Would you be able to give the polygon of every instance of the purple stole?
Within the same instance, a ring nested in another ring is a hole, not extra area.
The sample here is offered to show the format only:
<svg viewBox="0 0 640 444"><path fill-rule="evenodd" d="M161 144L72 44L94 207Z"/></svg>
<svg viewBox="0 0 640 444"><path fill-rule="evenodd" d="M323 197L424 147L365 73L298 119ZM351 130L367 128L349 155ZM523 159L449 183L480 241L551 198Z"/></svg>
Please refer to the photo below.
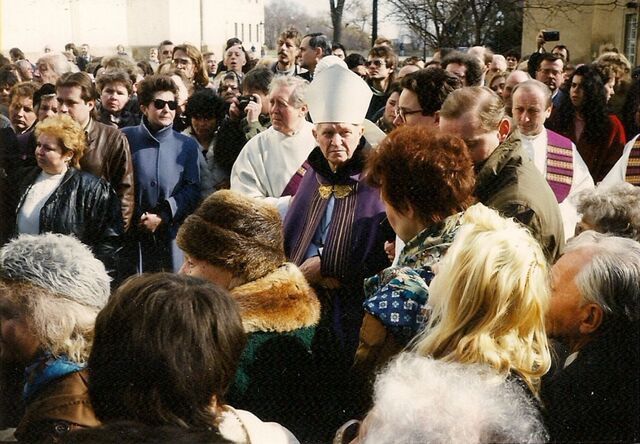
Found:
<svg viewBox="0 0 640 444"><path fill-rule="evenodd" d="M366 266L378 261L379 252L384 242L380 225L385 216L384 207L380 199L378 190L371 188L361 181L361 174L354 174L347 183L353 186L353 191L345 197L341 198L336 197L334 210L323 252L322 269L323 275L336 277L340 279L360 278ZM320 196L319 188L328 182L311 167L304 177L287 213L284 223L285 249L288 258L299 266L304 261L306 252L323 217L328 201Z"/></svg>
<svg viewBox="0 0 640 444"><path fill-rule="evenodd" d="M292 177L282 192L281 197L286 196L293 196L295 195L300 184L303 178L306 173L311 167L307 160L305 161Z"/></svg>
<svg viewBox="0 0 640 444"><path fill-rule="evenodd" d="M628 158L626 170L625 175L625 181L630 183L636 186L640 186L640 137L638 137L635 142L631 150Z"/></svg>
<svg viewBox="0 0 640 444"><path fill-rule="evenodd" d="M548 142L546 160L546 179L556 197L558 203L561 203L568 195L571 188L573 177L573 150L571 140L552 131L547 129Z"/></svg>

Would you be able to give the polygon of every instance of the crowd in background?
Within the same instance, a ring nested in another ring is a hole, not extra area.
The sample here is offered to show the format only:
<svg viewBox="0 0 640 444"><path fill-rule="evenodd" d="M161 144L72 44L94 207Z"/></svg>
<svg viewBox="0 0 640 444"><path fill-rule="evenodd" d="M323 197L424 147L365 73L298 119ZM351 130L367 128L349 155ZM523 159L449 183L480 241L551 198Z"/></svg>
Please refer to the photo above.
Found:
<svg viewBox="0 0 640 444"><path fill-rule="evenodd" d="M541 31L535 53L525 56L514 50L499 55L480 45L464 51L440 47L429 60L397 57L392 42L381 37L364 56L316 32L303 35L291 27L279 34L275 59L246 50L238 38L229 38L220 57L188 43L161 42L144 60L133 60L120 45L116 54L96 58L87 43L44 54L33 63L16 47L0 59L0 439L31 443L172 443L636 442L640 438L640 71L613 47L588 63L574 64L565 45L550 46Z"/></svg>

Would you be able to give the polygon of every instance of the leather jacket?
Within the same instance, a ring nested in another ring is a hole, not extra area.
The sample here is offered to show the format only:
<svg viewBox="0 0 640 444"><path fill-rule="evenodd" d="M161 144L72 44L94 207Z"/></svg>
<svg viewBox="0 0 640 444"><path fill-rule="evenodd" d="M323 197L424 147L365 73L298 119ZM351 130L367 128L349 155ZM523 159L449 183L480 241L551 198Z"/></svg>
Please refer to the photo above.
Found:
<svg viewBox="0 0 640 444"><path fill-rule="evenodd" d="M87 148L79 162L82 170L104 179L113 187L121 203L122 216L125 230L129 228L133 213L135 200L133 166L129 144L124 134L117 129L96 121L92 119L86 129L87 137Z"/></svg>
<svg viewBox="0 0 640 444"><path fill-rule="evenodd" d="M105 181L89 173L69 168L58 187L49 198L41 210L39 229L40 233L51 232L63 234L72 234L92 249L94 255L104 263L107 270L114 271L117 264L118 255L121 249L123 227L119 201L112 187ZM41 168L35 167L25 174L18 187L19 202L16 206L16 216L19 212L29 190L41 172Z"/></svg>

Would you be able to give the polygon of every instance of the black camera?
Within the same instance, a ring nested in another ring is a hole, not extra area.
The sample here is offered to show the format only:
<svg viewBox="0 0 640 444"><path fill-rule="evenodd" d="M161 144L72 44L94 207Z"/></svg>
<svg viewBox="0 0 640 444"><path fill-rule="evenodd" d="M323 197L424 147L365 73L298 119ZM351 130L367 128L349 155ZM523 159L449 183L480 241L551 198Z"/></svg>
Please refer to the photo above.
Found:
<svg viewBox="0 0 640 444"><path fill-rule="evenodd" d="M543 38L545 42L559 41L560 39L560 32L558 31L543 31L542 34L543 34Z"/></svg>
<svg viewBox="0 0 640 444"><path fill-rule="evenodd" d="M246 106L251 102L257 102L256 98L252 95L250 96L239 96L238 99L239 101L238 106L239 110L243 113L245 113Z"/></svg>

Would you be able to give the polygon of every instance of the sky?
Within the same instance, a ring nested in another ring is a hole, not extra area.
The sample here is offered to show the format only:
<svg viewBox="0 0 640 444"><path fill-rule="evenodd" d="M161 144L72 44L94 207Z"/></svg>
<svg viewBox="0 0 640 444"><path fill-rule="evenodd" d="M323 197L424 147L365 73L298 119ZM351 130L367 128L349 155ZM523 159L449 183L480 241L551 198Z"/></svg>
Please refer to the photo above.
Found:
<svg viewBox="0 0 640 444"><path fill-rule="evenodd" d="M296 4L306 9L308 13L317 16L329 16L329 0L286 0L290 3ZM399 27L390 20L384 20L386 14L384 10L379 10L378 16L379 18L379 30L378 34L390 38L394 38L398 37L399 31Z"/></svg>

